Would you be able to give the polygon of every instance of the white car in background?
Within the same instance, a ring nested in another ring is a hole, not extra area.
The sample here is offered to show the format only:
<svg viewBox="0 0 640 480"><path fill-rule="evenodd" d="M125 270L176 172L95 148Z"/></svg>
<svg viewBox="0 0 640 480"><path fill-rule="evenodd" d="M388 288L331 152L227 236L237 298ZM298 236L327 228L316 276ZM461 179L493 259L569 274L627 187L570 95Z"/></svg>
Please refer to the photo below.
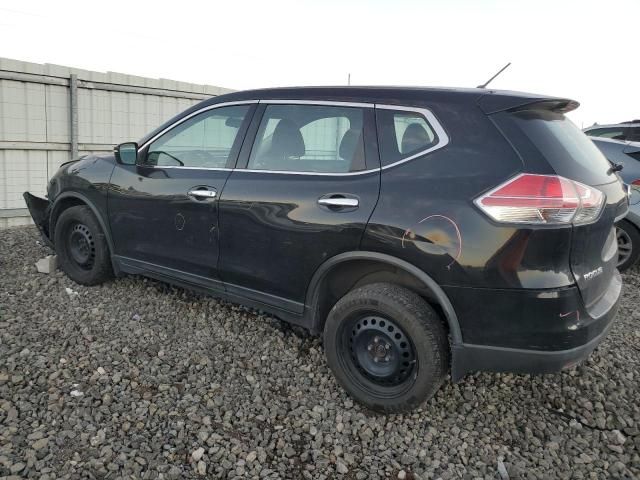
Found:
<svg viewBox="0 0 640 480"><path fill-rule="evenodd" d="M640 120L637 119L632 121L622 122L618 124L602 125L594 125L583 130L588 136L593 137L609 138L615 140L640 142Z"/></svg>
<svg viewBox="0 0 640 480"><path fill-rule="evenodd" d="M612 164L622 166L618 174L629 188L630 195L629 202L629 210L625 218L616 224L616 232L618 244L618 269L622 272L634 266L640 258L640 142L620 140L605 137L590 137L592 141ZM586 135L591 136L592 131L585 131Z"/></svg>

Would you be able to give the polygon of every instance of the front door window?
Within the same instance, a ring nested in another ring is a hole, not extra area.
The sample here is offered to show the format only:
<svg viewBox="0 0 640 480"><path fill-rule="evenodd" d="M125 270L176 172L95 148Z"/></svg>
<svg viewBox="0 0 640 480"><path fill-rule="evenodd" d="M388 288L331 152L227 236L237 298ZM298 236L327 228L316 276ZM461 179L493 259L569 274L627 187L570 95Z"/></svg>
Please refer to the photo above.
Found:
<svg viewBox="0 0 640 480"><path fill-rule="evenodd" d="M143 164L150 166L165 166L199 168L225 168L238 142L238 133L249 109L249 105L238 105L213 109L195 116L180 124L151 143Z"/></svg>

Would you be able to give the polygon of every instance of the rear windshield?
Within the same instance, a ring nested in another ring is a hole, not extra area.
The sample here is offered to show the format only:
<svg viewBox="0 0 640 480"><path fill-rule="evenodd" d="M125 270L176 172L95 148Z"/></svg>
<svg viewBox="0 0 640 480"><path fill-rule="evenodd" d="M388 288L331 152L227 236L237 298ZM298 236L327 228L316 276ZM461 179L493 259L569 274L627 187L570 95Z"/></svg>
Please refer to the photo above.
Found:
<svg viewBox="0 0 640 480"><path fill-rule="evenodd" d="M558 175L592 185L611 183L616 177L607 173L611 165L601 152L588 137L567 118L562 114L544 110L529 110L511 114L510 117L542 154L551 165Z"/></svg>

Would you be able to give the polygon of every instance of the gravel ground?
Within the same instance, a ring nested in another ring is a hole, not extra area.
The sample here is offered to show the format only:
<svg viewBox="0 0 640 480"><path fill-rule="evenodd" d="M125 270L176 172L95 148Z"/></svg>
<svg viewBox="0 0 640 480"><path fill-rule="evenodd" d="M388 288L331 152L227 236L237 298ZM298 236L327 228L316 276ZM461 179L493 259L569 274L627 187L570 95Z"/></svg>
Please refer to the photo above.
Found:
<svg viewBox="0 0 640 480"><path fill-rule="evenodd" d="M597 352L582 367L560 374L541 377L483 374L470 375L459 385L446 384L423 409L412 414L388 416L373 414L354 403L337 385L327 367L319 339L294 330L279 321L245 309L139 277L121 278L102 286L87 288L73 283L60 272L52 275L37 274L33 263L46 254L33 227L0 230L0 477L59 478L276 478L416 479L439 478L632 478L640 476L640 407L638 403L640 368L640 270L626 275L623 303L615 327Z"/></svg>

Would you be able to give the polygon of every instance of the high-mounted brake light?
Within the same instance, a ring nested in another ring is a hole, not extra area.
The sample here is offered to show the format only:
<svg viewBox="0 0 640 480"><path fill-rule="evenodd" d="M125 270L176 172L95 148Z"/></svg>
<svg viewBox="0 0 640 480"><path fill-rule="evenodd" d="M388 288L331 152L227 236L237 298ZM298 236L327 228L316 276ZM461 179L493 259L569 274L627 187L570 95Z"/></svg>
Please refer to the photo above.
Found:
<svg viewBox="0 0 640 480"><path fill-rule="evenodd" d="M604 203L604 197L603 193L594 188L560 176L552 175L520 174L475 200L476 205L495 221L506 223L549 224L583 224L595 221L598 217Z"/></svg>

